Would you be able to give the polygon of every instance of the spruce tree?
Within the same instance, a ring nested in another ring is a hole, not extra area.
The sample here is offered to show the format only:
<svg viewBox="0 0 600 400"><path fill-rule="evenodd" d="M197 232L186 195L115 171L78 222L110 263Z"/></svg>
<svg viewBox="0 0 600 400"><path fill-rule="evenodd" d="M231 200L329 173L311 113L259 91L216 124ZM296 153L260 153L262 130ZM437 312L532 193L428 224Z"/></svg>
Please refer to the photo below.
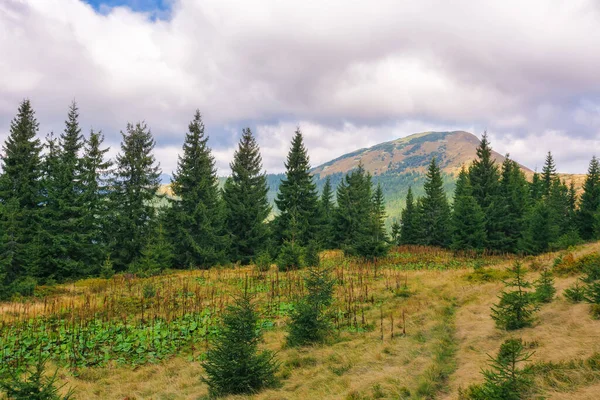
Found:
<svg viewBox="0 0 600 400"><path fill-rule="evenodd" d="M455 250L481 250L484 248L486 236L485 227L485 217L481 209L472 194L472 190L466 170L463 168L459 174L456 185L452 218L452 241L451 248Z"/></svg>
<svg viewBox="0 0 600 400"><path fill-rule="evenodd" d="M556 172L556 168L552 154L548 151L545 161L545 163L542 169L542 194L547 196L550 192L551 187L554 181L557 177Z"/></svg>
<svg viewBox="0 0 600 400"><path fill-rule="evenodd" d="M544 269L540 275L540 278L534 283L535 289L535 293L534 295L537 302L544 303L548 303L552 301L556 293L556 290L554 286L554 280L552 274L548 269Z"/></svg>
<svg viewBox="0 0 600 400"><path fill-rule="evenodd" d="M598 236L596 231L595 233L595 217L600 205L600 164L597 158L594 156L590 162L586 179L584 185L578 212L577 217L579 230L581 238L585 240L591 240Z"/></svg>
<svg viewBox="0 0 600 400"><path fill-rule="evenodd" d="M492 157L492 149L487 138L487 133L484 132L480 144L477 149L477 157L469 169L469 180L471 184L473 192L473 196L486 216L486 229L488 241L486 247L494 248L494 242L490 243L490 239L493 239L494 232L498 231L500 223L499 218L503 213L494 208L501 207L499 197L499 171L494 159Z"/></svg>
<svg viewBox="0 0 600 400"><path fill-rule="evenodd" d="M561 236L571 232L574 227L572 223L569 189L566 185L557 178L556 178L551 182L549 191L545 201L547 202L550 212L551 223L556 227L552 228L556 231L558 236Z"/></svg>
<svg viewBox="0 0 600 400"><path fill-rule="evenodd" d="M5 276L5 285L9 285L19 277L39 275L37 269L40 260L39 247L40 206L43 200L42 195L41 180L42 174L41 143L36 137L39 126L32 107L30 101L26 99L20 104L16 117L11 121L9 135L3 147L2 164L2 173L0 177L0 202L4 205L1 228L2 236L0 259L2 263Z"/></svg>
<svg viewBox="0 0 600 400"><path fill-rule="evenodd" d="M534 202L539 200L541 199L543 194L542 181L538 172L536 171L533 175L531 184L530 185L530 192L531 198Z"/></svg>
<svg viewBox="0 0 600 400"><path fill-rule="evenodd" d="M169 232L175 248L176 262L177 267L199 267L207 268L226 261L229 242L225 224L225 207L219 194L218 181L214 159L207 144L209 138L205 134L200 112L197 110L192 121L190 122L183 146L183 155L179 155L177 169L172 178L172 190L176 197L172 202L169 219ZM257 191L253 200L261 201L260 190L260 179L258 173L252 181ZM254 212L256 218L261 218L264 213L263 205L257 204ZM244 248L246 258L249 243L242 243L240 248ZM235 174L245 174L241 167ZM248 232L237 232L247 238ZM231 182L229 191L230 195L234 189Z"/></svg>
<svg viewBox="0 0 600 400"><path fill-rule="evenodd" d="M218 397L228 395L252 394L274 385L277 381L275 374L279 366L272 352L268 351L259 352L258 345L262 337L259 327L259 316L251 302L249 295L245 294L240 298L236 299L234 305L228 306L227 310L222 319L223 321L219 334L206 354L206 360L202 364L207 376L201 379L209 385L209 393L211 397Z"/></svg>
<svg viewBox="0 0 600 400"><path fill-rule="evenodd" d="M141 253L141 255L130 267L130 271L144 277L157 275L161 273L172 265L172 261L174 257L172 244L167 239L162 223L158 223L148 239Z"/></svg>
<svg viewBox="0 0 600 400"><path fill-rule="evenodd" d="M249 128L245 128L237 150L234 154L234 159L230 166L233 174L225 181L223 193L226 211L226 220L228 232L231 238L230 254L233 261L240 261L244 264L248 264L259 254L267 248L268 242L268 229L265 222L270 213L271 209L267 198L268 188L265 175L262 171L262 161L259 148Z"/></svg>
<svg viewBox="0 0 600 400"><path fill-rule="evenodd" d="M434 157L429 166L424 185L425 195L422 199L421 206L419 211L420 217L421 233L420 244L427 245L444 247L449 245L451 241L451 219L450 210L446 195L443 188L443 183L439 167Z"/></svg>
<svg viewBox="0 0 600 400"><path fill-rule="evenodd" d="M318 236L318 242L323 249L331 249L335 247L334 240L334 223L335 205L333 201L333 191L330 177L327 175L319 203L320 224Z"/></svg>
<svg viewBox="0 0 600 400"><path fill-rule="evenodd" d="M547 201L540 201L531 208L526 218L526 230L520 248L527 253L532 254L538 254L547 251L552 243L558 239L559 235L559 228L554 222L552 211Z"/></svg>
<svg viewBox="0 0 600 400"><path fill-rule="evenodd" d="M511 160L507 154L502 166L501 177L499 187L499 196L496 197L497 205L494 211L501 214L496 216L495 220L497 221L496 230L489 233L491 238L488 242L491 248L506 252L518 252L525 228L525 220L530 204L529 184L519 166L515 161Z"/></svg>
<svg viewBox="0 0 600 400"><path fill-rule="evenodd" d="M492 317L495 321L497 326L502 329L511 330L519 329L531 325L533 320L533 314L536 310L533 293L526 290L530 288L531 284L525 280L525 271L520 262L516 261L513 267L508 269L513 278L505 282L506 288L514 288L514 290L501 292L499 297L500 301L492 307Z"/></svg>
<svg viewBox="0 0 600 400"><path fill-rule="evenodd" d="M366 257L374 256L371 253L373 242L373 220L372 183L371 176L365 170L361 163L359 167L347 174L342 182L338 185L337 192L337 200L338 206L335 218L336 228L336 234L339 245L347 254Z"/></svg>
<svg viewBox="0 0 600 400"><path fill-rule="evenodd" d="M301 346L314 343L322 342L331 331L331 324L327 310L333 300L333 294L335 281L331 276L330 270L326 269L313 268L308 269L307 275L304 279L307 294L295 304L288 328L289 334L286 340L288 345L293 346Z"/></svg>
<svg viewBox="0 0 600 400"><path fill-rule="evenodd" d="M121 144L121 151L116 158L116 169L110 198L111 220L112 259L117 270L123 270L140 257L148 239L153 230L152 222L157 214L154 203L159 185L160 168L155 159L153 153L155 142L150 131L144 122L134 125L128 124L125 133L121 132L123 140Z"/></svg>
<svg viewBox="0 0 600 400"><path fill-rule="evenodd" d="M394 221L391 226L391 244L394 245L400 245L401 237L401 226L399 222L398 221Z"/></svg>
<svg viewBox="0 0 600 400"><path fill-rule="evenodd" d="M368 250L369 255L376 257L386 255L388 248L388 243L389 239L386 231L385 222L387 217L385 205L385 201L381 184L378 184L373 194L371 210L372 214L371 219L372 232L371 237L371 243Z"/></svg>
<svg viewBox="0 0 600 400"><path fill-rule="evenodd" d="M490 369L481 371L485 379L484 383L480 385L471 385L466 392L462 394L461 398L476 400L519 400L527 398L533 384L532 376L534 371L531 367L520 368L521 364L528 361L534 353L527 353L521 339L507 339L501 346L498 354L496 358L489 357L489 361Z"/></svg>
<svg viewBox="0 0 600 400"><path fill-rule="evenodd" d="M84 146L82 164L82 190L84 213L83 227L87 240L85 259L86 265L97 273L108 254L109 229L108 222L110 214L108 198L109 190L109 180L110 170L113 164L111 160L105 157L110 148L103 148L104 137L101 132L91 130Z"/></svg>
<svg viewBox="0 0 600 400"><path fill-rule="evenodd" d="M401 214L401 223L399 244L406 245L413 245L419 243L419 230L420 230L418 218L418 210L414 202L412 189L409 185L405 203L405 207Z"/></svg>
<svg viewBox="0 0 600 400"><path fill-rule="evenodd" d="M310 173L310 166L308 154L303 142L303 136L298 127L285 163L286 170L285 178L281 181L277 195L275 200L279 213L274 222L274 233L278 246L288 242L292 247L303 247L316 238L319 226L314 222L318 220L318 197L316 186Z"/></svg>
<svg viewBox="0 0 600 400"><path fill-rule="evenodd" d="M43 212L42 237L42 256L44 260L42 275L61 280L67 278L79 278L91 273L85 261L89 251L88 242L88 233L83 230L86 213L84 202L83 175L81 153L84 143L78 120L79 115L77 106L74 102L70 105L65 129L56 142L52 137L48 139L48 151L45 163L46 167L43 181L46 198L45 206Z"/></svg>

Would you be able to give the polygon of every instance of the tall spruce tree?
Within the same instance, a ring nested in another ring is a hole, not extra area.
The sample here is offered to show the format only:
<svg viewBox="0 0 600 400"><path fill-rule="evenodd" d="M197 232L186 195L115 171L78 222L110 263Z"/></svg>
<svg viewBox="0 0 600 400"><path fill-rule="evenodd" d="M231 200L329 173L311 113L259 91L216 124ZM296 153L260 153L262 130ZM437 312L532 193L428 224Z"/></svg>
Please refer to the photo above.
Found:
<svg viewBox="0 0 600 400"><path fill-rule="evenodd" d="M109 228L108 223L110 212L108 199L109 193L109 180L110 170L113 164L111 160L105 157L110 148L103 147L104 137L101 132L91 131L85 142L82 163L82 190L84 213L83 227L87 240L87 249L85 261L93 273L99 272L102 263L108 255Z"/></svg>
<svg viewBox="0 0 600 400"><path fill-rule="evenodd" d="M368 256L368 249L371 243L373 222L372 183L371 176L365 170L361 162L358 167L347 174L342 182L338 185L337 192L337 199L338 207L335 217L337 244L349 255Z"/></svg>
<svg viewBox="0 0 600 400"><path fill-rule="evenodd" d="M327 175L319 203L320 224L318 236L318 240L320 247L327 249L331 249L335 247L334 240L334 220L335 206L333 199L334 194L332 189L331 180Z"/></svg>
<svg viewBox="0 0 600 400"><path fill-rule="evenodd" d="M159 185L160 167L157 163L153 154L155 143L151 133L144 122L134 125L128 124L125 133L121 132L122 136L121 151L116 158L116 169L110 199L113 221L111 221L112 230L111 234L113 255L112 259L117 270L122 270L128 267L141 256L149 236L153 231L153 223L156 213L154 202L156 198Z"/></svg>
<svg viewBox="0 0 600 400"><path fill-rule="evenodd" d="M452 240L451 247L455 250L481 250L484 248L486 236L485 227L485 217L480 207L472 194L472 190L466 170L463 168L459 174L456 185L454 197L454 205L452 215Z"/></svg>
<svg viewBox="0 0 600 400"><path fill-rule="evenodd" d="M492 248L496 245L493 240L493 233L498 231L500 222L499 219L502 213L495 209L500 206L499 193L499 171L494 159L492 157L492 149L487 138L487 134L485 131L476 152L477 157L469 169L469 180L471 184L473 192L473 196L486 216L486 229L488 241L485 246Z"/></svg>
<svg viewBox="0 0 600 400"><path fill-rule="evenodd" d="M16 280L28 275L33 276L38 274L39 246L40 206L43 200L41 187L42 167L41 151L43 146L36 137L39 126L32 107L30 101L26 99L20 104L16 117L11 121L9 135L3 147L2 166L2 173L0 177L0 201L3 205L1 223L2 241L0 245L0 259L4 276L4 283L7 287Z"/></svg>
<svg viewBox="0 0 600 400"><path fill-rule="evenodd" d="M589 240L594 239L598 233L595 230L595 217L600 205L600 164L597 158L594 156L591 160L589 165L588 172L584 185L577 217L580 235L582 239Z"/></svg>
<svg viewBox="0 0 600 400"><path fill-rule="evenodd" d="M401 214L401 223L399 244L408 245L419 244L419 232L420 228L418 216L418 210L414 202L412 189L409 185L405 203L405 207Z"/></svg>
<svg viewBox="0 0 600 400"><path fill-rule="evenodd" d="M372 229L370 245L367 252L368 256L377 257L385 255L388 249L388 243L389 239L386 231L385 222L387 217L385 205L385 201L381 184L378 184L373 194L372 199L371 214L372 212L371 221Z"/></svg>
<svg viewBox="0 0 600 400"><path fill-rule="evenodd" d="M225 208L219 193L218 182L214 159L207 144L208 140L199 110L195 111L194 119L190 122L183 146L183 155L179 156L177 170L172 177L172 190L176 197L172 202L169 221L169 229L175 250L177 267L199 267L207 268L226 261L229 242L226 229ZM257 192L253 200L260 201L260 177L252 180ZM263 205L257 204L254 212L257 219L264 214ZM247 258L248 244L243 242L237 250L243 249ZM239 169L235 174L245 174L238 162ZM249 232L237 232L248 236ZM230 187L229 194L234 189ZM243 157L250 155L246 152Z"/></svg>
<svg viewBox="0 0 600 400"><path fill-rule="evenodd" d="M495 242L492 247L498 250L506 252L518 252L525 228L525 220L528 210L530 202L529 185L518 163L510 159L508 153L502 165L501 177L499 187L498 206L495 211L501 213L498 217L498 228L496 232L489 232Z"/></svg>
<svg viewBox="0 0 600 400"><path fill-rule="evenodd" d="M540 178L540 174L536 171L533 175L531 184L530 185L530 192L531 198L533 201L537 201L541 199L543 194L543 190L542 186L543 182Z"/></svg>
<svg viewBox="0 0 600 400"><path fill-rule="evenodd" d="M547 196L550 192L552 185L557 176L556 173L556 166L552 155L550 151L546 155L545 163L542 170L542 194Z"/></svg>
<svg viewBox="0 0 600 400"><path fill-rule="evenodd" d="M281 245L287 242L292 246L304 247L317 238L318 227L315 223L318 218L318 196L315 184L310 173L310 166L308 154L303 142L303 135L298 127L292 141L292 145L285 164L286 170L285 177L281 182L275 201L280 213L274 221L274 231L277 244Z"/></svg>
<svg viewBox="0 0 600 400"><path fill-rule="evenodd" d="M87 232L83 231L85 215L83 188L82 164L81 153L84 143L78 119L79 115L77 106L74 102L70 105L65 130L56 141L53 137L48 139L48 151L46 159L46 169L43 180L46 199L45 206L43 210L42 239L43 275L60 280L68 278L79 278L85 276L91 272L85 262L89 250Z"/></svg>
<svg viewBox="0 0 600 400"><path fill-rule="evenodd" d="M225 203L227 227L231 240L230 252L232 260L247 264L267 248L269 232L265 221L271 210L267 197L268 189L265 175L262 171L262 160L259 147L249 128L245 128L238 148L234 155L234 159L230 166L233 174L225 181L223 196Z"/></svg>
<svg viewBox="0 0 600 400"><path fill-rule="evenodd" d="M445 247L449 245L451 241L451 220L450 209L446 195L443 188L443 182L440 170L435 158L433 158L429 166L424 185L425 195L422 199L419 212L421 233L420 238L420 244L435 246Z"/></svg>

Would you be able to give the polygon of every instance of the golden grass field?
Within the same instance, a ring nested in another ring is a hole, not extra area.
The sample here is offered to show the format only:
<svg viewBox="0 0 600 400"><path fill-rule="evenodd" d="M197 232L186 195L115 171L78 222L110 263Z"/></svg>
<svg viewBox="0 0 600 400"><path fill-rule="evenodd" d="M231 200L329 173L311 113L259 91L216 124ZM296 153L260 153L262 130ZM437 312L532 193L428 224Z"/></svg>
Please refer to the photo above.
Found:
<svg viewBox="0 0 600 400"><path fill-rule="evenodd" d="M328 344L294 350L284 347L286 315L273 315L274 327L265 332L263 347L276 351L281 364L281 386L249 397L253 399L413 399L424 398L457 399L459 389L482 381L480 370L486 366L487 354L495 355L501 343L509 337L522 337L535 352L531 361L565 361L589 357L600 350L600 321L591 318L588 304L570 304L561 293L576 280L576 276L555 277L558 296L552 303L541 306L533 327L511 332L496 329L489 310L504 285L498 278L488 282L468 279L473 270L473 260L439 250L416 248L403 248L395 251L388 259L368 264L345 260L339 252L327 252L322 255L324 264L331 267L342 284L338 285L333 309L339 317L335 324L338 328ZM244 285L269 282L254 300L260 309L275 302L290 302L302 293L302 272L279 273L274 270L261 274L248 267L243 268L177 272L166 276L145 279L116 277L109 281L94 279L63 286L54 294L27 304L7 303L0 306L0 321L7 324L20 319L58 312L68 306L73 317L102 308L107 298L136 298L146 283L150 282L162 291L163 305L151 305L151 313L176 314L181 308L210 307L221 310ZM133 367L112 362L103 367L81 368L74 374L62 365L59 371L60 383L75 388L77 399L201 399L207 397L207 388L200 378L203 372L199 361L188 361L189 349L182 349L181 353L160 362ZM600 399L600 375L581 370L581 377L574 375L570 384L553 384L552 379L537 379L542 396L549 399ZM179 304L169 311L169 292L183 285L196 296L196 304ZM525 266L535 263L526 276L531 281L537 279L540 267L550 267L558 253L523 260ZM483 263L499 277L514 261L508 257L486 257ZM573 257L600 252L600 243L592 243L569 250ZM113 305L113 318L123 318L122 313L137 314L134 310ZM406 298L400 288L406 283L411 294ZM207 343L198 343L196 348L203 348ZM277 290L272 283L277 279Z"/></svg>

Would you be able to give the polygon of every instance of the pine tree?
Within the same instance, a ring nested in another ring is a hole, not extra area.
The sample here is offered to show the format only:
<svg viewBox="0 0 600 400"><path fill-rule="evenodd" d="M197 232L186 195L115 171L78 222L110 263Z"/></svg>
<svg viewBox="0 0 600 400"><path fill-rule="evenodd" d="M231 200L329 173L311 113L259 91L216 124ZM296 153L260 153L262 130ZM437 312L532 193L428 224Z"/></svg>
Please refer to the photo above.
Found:
<svg viewBox="0 0 600 400"><path fill-rule="evenodd" d="M46 202L43 212L42 237L42 256L44 260L42 275L61 280L67 278L80 278L90 273L85 262L89 250L87 233L83 229L86 212L84 206L82 164L80 153L84 143L78 120L79 115L77 106L74 102L70 105L65 129L57 141L50 137L48 141L48 153L46 159L46 170L44 176L44 189L46 196Z"/></svg>
<svg viewBox="0 0 600 400"><path fill-rule="evenodd" d="M455 190L454 205L452 216L452 242L451 247L455 250L481 250L484 248L486 236L485 227L485 217L480 207L472 195L472 190L466 170L463 168L459 174L457 181Z"/></svg>
<svg viewBox="0 0 600 400"><path fill-rule="evenodd" d="M571 232L574 227L571 217L571 210L569 190L567 186L556 177L551 183L549 191L546 199L550 212L551 223L555 226L554 230L556 230L558 236L561 236Z"/></svg>
<svg viewBox="0 0 600 400"><path fill-rule="evenodd" d="M286 242L290 242L292 246L298 246L303 247L316 238L318 227L315 223L318 218L318 195L310 171L309 157L303 142L302 132L297 128L285 165L286 169L285 178L281 181L275 202L280 213L274 221L274 231L277 244L281 245Z"/></svg>
<svg viewBox="0 0 600 400"><path fill-rule="evenodd" d="M176 260L176 265L180 267L200 266L206 268L226 261L229 242L225 224L225 207L219 194L218 181L214 159L207 144L208 138L204 132L204 125L198 109L189 125L183 147L183 154L178 159L177 171L173 174L172 183L172 190L176 197L172 202L169 219L169 231L175 248ZM260 177L251 181L255 182L257 191L254 200L260 201ZM255 218L262 217L264 205L256 204ZM249 252L247 243L240 244L245 252ZM241 164L236 174L244 174ZM234 189L231 181L229 191L230 195ZM239 232L239 234L248 235L250 232Z"/></svg>
<svg viewBox="0 0 600 400"><path fill-rule="evenodd" d="M412 189L409 185L405 203L405 207L401 215L401 224L399 244L408 245L418 244L419 240L419 233L420 227L418 219L418 208L416 207L413 198Z"/></svg>
<svg viewBox="0 0 600 400"><path fill-rule="evenodd" d="M252 304L249 296L245 294L244 296L236 300L235 304L228 307L226 312L223 316L223 322L219 334L206 354L206 360L202 364L207 376L202 379L208 384L211 397L218 397L227 395L252 394L274 385L277 381L275 374L279 366L272 352L268 351L259 352L258 345L262 337L259 327L259 316Z"/></svg>
<svg viewBox="0 0 600 400"><path fill-rule="evenodd" d="M444 247L450 244L452 232L450 210L446 195L443 189L443 183L440 170L434 157L429 166L424 185L425 195L422 199L420 210L419 209L421 230L420 244L434 246L439 246Z"/></svg>
<svg viewBox="0 0 600 400"><path fill-rule="evenodd" d="M107 222L110 214L108 199L109 187L109 173L113 164L111 160L105 157L110 148L103 148L104 137L101 132L95 132L91 130L90 134L85 142L82 163L82 190L84 213L83 227L87 240L85 259L86 265L97 273L108 255L108 237L109 227Z"/></svg>
<svg viewBox="0 0 600 400"><path fill-rule="evenodd" d="M557 177L556 172L556 168L552 154L548 152L542 171L542 194L547 196L550 192L551 187L554 181Z"/></svg>
<svg viewBox="0 0 600 400"><path fill-rule="evenodd" d="M2 166L2 174L0 178L0 202L4 205L1 226L2 238L0 258L5 276L5 285L9 285L18 278L26 276L33 276L38 274L37 268L39 263L39 245L40 205L42 201L41 179L42 175L41 143L36 137L39 126L29 100L24 100L19 107L17 115L11 122L9 135L3 147Z"/></svg>
<svg viewBox="0 0 600 400"><path fill-rule="evenodd" d="M333 190L331 184L331 179L327 175L319 203L320 224L318 236L318 242L323 249L331 249L335 247L334 240L334 222L335 206L333 202Z"/></svg>
<svg viewBox="0 0 600 400"><path fill-rule="evenodd" d="M248 264L260 253L266 249L268 244L268 229L265 222L270 213L271 209L267 198L268 188L265 175L262 171L262 161L259 148L249 128L243 130L243 135L238 148L234 155L234 159L230 166L233 174L225 181L223 196L225 202L227 227L231 240L230 252L232 260Z"/></svg>
<svg viewBox="0 0 600 400"><path fill-rule="evenodd" d="M128 124L125 133L122 132L121 152L116 156L116 169L110 199L110 207L112 212L111 233L113 255L112 259L117 270L123 270L140 257L153 228L151 224L157 212L153 203L156 198L159 185L160 168L155 159L153 152L155 142L150 131L143 122L135 125Z"/></svg>
<svg viewBox="0 0 600 400"><path fill-rule="evenodd" d="M494 243L488 242L494 238L494 233L499 230L501 211L494 208L500 207L500 203L498 195L499 187L499 171L494 159L492 157L492 149L487 138L487 133L484 132L480 144L477 149L477 157L469 169L469 180L471 184L473 192L473 196L486 216L486 229L488 241L485 247L493 247Z"/></svg>
<svg viewBox="0 0 600 400"><path fill-rule="evenodd" d="M578 215L577 216L580 235L582 239L587 240L593 239L598 236L596 231L595 233L595 217L600 205L600 164L597 158L594 156L590 162L586 179L584 185L584 190L581 198Z"/></svg>
<svg viewBox="0 0 600 400"><path fill-rule="evenodd" d="M503 291L499 297L500 301L492 307L492 317L495 321L497 326L502 329L511 330L519 329L531 325L533 320L533 314L536 309L534 303L534 298L532 293L526 290L532 285L524 279L525 271L520 262L516 261L513 267L508 269L512 276L511 280L505 282L506 288L516 288L512 291Z"/></svg>

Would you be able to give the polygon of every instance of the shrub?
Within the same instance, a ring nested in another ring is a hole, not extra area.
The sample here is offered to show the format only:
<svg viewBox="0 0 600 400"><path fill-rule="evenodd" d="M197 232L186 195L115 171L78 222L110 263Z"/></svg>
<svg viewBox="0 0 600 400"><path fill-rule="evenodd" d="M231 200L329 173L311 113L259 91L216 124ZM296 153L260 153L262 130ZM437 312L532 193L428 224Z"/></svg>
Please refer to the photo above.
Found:
<svg viewBox="0 0 600 400"><path fill-rule="evenodd" d="M333 298L333 290L335 282L331 277L328 269L309 268L308 273L305 279L305 285L308 293L304 298L297 302L291 316L289 327L288 325L289 334L286 341L289 346L300 346L323 341L331 330L331 325L326 311L328 306L331 305Z"/></svg>
<svg viewBox="0 0 600 400"><path fill-rule="evenodd" d="M302 265L302 258L303 248L300 246L290 242L285 242L280 249L280 253L277 260L277 265L280 271L285 271L299 269Z"/></svg>
<svg viewBox="0 0 600 400"><path fill-rule="evenodd" d="M37 282L33 277L27 276L19 278L12 283L9 292L12 292L13 295L24 296L33 296L36 288Z"/></svg>
<svg viewBox="0 0 600 400"><path fill-rule="evenodd" d="M535 284L535 295L534 293L535 300L541 303L548 303L552 301L556 293L556 290L554 286L554 280L550 271L544 269L541 274L539 280Z"/></svg>
<svg viewBox="0 0 600 400"><path fill-rule="evenodd" d="M67 400L72 398L73 394L72 388L64 396L60 396L59 391L65 386L55 387L58 369L52 376L47 377L44 372L46 361L45 359L40 358L32 371L25 373L26 378L14 371L9 371L6 378L0 381L0 391L5 392L8 398L12 400Z"/></svg>
<svg viewBox="0 0 600 400"><path fill-rule="evenodd" d="M584 301L585 299L585 287L581 285L580 286L579 279L574 285L569 288L565 289L564 294L565 298L574 303L578 303Z"/></svg>
<svg viewBox="0 0 600 400"><path fill-rule="evenodd" d="M499 297L500 302L492 307L492 318L496 321L496 325L500 328L508 330L513 330L532 325L533 315L536 309L534 302L534 297L532 293L525 290L532 285L524 280L524 276L525 272L520 262L517 261L509 271L513 277L510 281L505 281L506 288L516 288L512 291L502 291Z"/></svg>
<svg viewBox="0 0 600 400"><path fill-rule="evenodd" d="M489 356L489 363L490 369L481 371L484 377L484 383L479 385L472 385L464 392L460 393L460 399L487 400L520 400L529 397L533 385L533 381L531 377L533 371L531 367L519 368L520 364L529 360L533 353L526 353L521 339L508 339L502 344L499 352L496 358Z"/></svg>
<svg viewBox="0 0 600 400"><path fill-rule="evenodd" d="M258 344L262 337L259 327L258 315L251 302L249 295L244 294L244 296L236 300L235 304L228 307L227 311L223 316L223 322L219 334L206 354L206 361L202 364L208 376L201 379L208 384L210 396L215 397L233 394L251 394L278 383L275 374L279 367L273 353L269 351L258 352Z"/></svg>

